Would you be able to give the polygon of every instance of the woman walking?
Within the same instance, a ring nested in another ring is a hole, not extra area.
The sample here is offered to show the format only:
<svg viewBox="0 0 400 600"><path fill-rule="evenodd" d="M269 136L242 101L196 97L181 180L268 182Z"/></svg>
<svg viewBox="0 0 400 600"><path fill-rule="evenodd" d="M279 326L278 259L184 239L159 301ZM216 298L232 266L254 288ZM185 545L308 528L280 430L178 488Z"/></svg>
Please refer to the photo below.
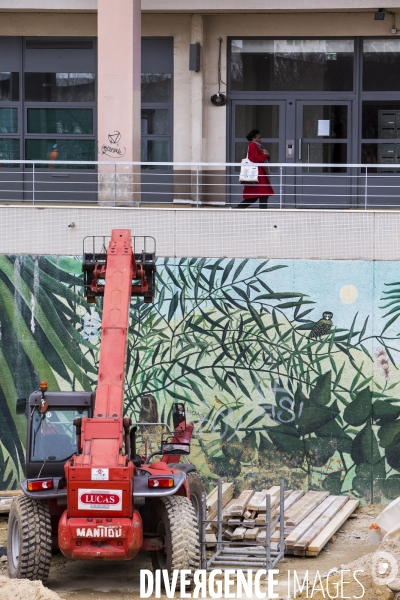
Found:
<svg viewBox="0 0 400 600"><path fill-rule="evenodd" d="M261 165L258 169L258 183L245 185L243 191L243 200L235 208L246 208L259 199L259 208L268 208L268 197L274 194L268 175L267 167ZM259 130L254 129L245 137L249 140L248 151L248 159L254 163L262 163L269 162L270 158L268 151L261 145L262 139Z"/></svg>

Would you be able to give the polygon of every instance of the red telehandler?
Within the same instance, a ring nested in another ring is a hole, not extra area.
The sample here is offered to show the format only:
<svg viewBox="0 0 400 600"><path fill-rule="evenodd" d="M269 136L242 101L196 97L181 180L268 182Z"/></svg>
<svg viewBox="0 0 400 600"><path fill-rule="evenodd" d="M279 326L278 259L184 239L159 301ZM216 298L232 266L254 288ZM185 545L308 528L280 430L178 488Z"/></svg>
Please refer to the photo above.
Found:
<svg viewBox="0 0 400 600"><path fill-rule="evenodd" d="M200 559L198 523L202 489L201 481L191 464L178 462L182 456L189 453L193 424L186 424L184 404L174 404L172 412L174 429L162 437L160 450L145 458L136 454L136 426L131 427L131 420L123 416L124 381L130 301L132 296L143 296L145 302L152 302L155 291L155 241L148 237L131 237L130 229L113 230L107 251L95 252L95 239L92 252L84 253L83 262L85 296L93 303L96 296L103 296L103 313L97 390L95 394L88 392L48 392L46 381L26 400L17 400L17 413L27 413L28 423L26 461L26 478L21 484L23 494L13 502L9 517L7 553L10 577L47 580L52 550L59 548L65 557L74 560L130 560L141 550L151 551L154 569L168 569L171 576L174 569L198 569ZM155 455L161 455L161 460L151 462Z"/></svg>

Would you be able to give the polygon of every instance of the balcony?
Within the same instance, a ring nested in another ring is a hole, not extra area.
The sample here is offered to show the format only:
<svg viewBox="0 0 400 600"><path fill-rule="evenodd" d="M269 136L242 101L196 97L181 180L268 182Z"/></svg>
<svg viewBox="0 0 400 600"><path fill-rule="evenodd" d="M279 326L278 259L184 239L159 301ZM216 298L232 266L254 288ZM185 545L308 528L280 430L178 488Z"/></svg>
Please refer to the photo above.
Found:
<svg viewBox="0 0 400 600"><path fill-rule="evenodd" d="M0 165L0 205L59 205L147 207L192 208L200 209L206 207L222 210L233 209L242 199L243 185L238 182L240 163L211 163L89 162L9 161L3 160ZM281 210L290 209L326 209L391 210L400 208L400 164L338 164L270 163L269 167L271 184L275 194L269 198L268 208ZM259 209L257 202L248 209Z"/></svg>

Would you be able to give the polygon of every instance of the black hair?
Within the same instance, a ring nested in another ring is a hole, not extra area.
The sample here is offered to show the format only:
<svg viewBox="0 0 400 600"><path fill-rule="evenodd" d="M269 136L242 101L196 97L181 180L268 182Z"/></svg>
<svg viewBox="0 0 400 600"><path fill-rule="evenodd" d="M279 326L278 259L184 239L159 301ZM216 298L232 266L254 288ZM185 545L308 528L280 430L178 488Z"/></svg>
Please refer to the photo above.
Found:
<svg viewBox="0 0 400 600"><path fill-rule="evenodd" d="M260 133L260 131L256 129L252 129L247 135L246 138L249 142L252 141L255 136Z"/></svg>

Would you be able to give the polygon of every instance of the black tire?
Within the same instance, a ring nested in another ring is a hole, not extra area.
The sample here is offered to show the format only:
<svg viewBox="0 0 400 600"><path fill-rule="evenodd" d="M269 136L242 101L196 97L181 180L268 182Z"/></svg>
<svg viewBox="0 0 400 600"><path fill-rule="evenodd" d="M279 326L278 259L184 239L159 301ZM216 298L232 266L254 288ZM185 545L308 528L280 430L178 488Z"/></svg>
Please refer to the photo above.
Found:
<svg viewBox="0 0 400 600"><path fill-rule="evenodd" d="M189 484L190 500L194 508L197 519L199 531L201 526L202 512L201 505L202 507L202 495L205 491L204 485L198 473L194 471L190 471L187 475L187 479Z"/></svg>
<svg viewBox="0 0 400 600"><path fill-rule="evenodd" d="M200 549L197 519L192 504L188 498L181 496L172 496L159 499L157 503L154 522L156 533L164 538L164 546L163 550L152 552L152 563L154 570L168 569L170 581L174 570L190 569L192 573L199 568L200 558Z"/></svg>
<svg viewBox="0 0 400 600"><path fill-rule="evenodd" d="M47 502L32 499L22 495L13 500L9 515L7 549L8 569L9 577L13 578L46 581L49 573L51 559L52 539L51 520Z"/></svg>

